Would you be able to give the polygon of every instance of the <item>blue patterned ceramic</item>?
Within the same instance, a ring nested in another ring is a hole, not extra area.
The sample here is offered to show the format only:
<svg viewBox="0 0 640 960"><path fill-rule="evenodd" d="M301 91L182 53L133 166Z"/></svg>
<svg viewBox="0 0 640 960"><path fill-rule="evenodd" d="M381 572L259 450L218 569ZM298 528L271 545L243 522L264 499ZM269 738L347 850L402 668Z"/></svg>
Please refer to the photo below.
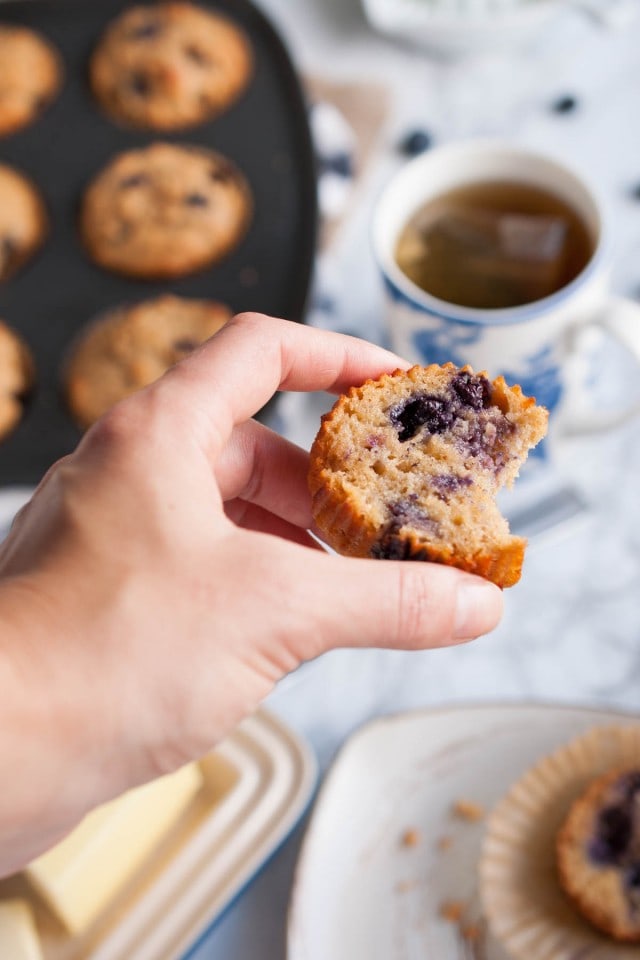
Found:
<svg viewBox="0 0 640 960"><path fill-rule="evenodd" d="M612 300L608 293L608 244L602 205L595 194L578 175L552 158L498 142L471 140L437 148L405 164L380 196L373 220L373 246L385 289L388 340L391 348L400 355L419 364L452 362L458 365L470 364L476 371L485 370L492 377L502 374L509 383L519 383L526 395L532 395L552 413L552 424L562 413L567 424L571 418L576 430L601 429L627 417L631 411L577 418L575 407L584 405L572 374L578 331L590 323L602 326L624 343L640 364L640 307L628 301ZM393 255L400 232L413 213L428 200L463 184L482 181L524 182L558 194L580 214L593 239L593 255L580 274L565 287L544 299L509 309L474 309L440 301L414 284L399 268ZM568 405L574 412L568 417Z"/></svg>

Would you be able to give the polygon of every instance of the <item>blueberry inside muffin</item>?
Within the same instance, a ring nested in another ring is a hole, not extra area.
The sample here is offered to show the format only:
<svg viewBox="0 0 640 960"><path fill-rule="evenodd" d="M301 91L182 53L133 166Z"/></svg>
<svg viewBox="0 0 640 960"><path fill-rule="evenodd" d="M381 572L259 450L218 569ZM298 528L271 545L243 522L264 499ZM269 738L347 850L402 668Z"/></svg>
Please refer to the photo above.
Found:
<svg viewBox="0 0 640 960"><path fill-rule="evenodd" d="M546 432L547 412L523 395L519 387L508 387L501 377L491 383L485 374L448 364L402 370L350 390L324 419L311 451L309 482L315 522L328 543L341 554L379 559L426 560L451 564L482 575L505 587L518 581L526 542L510 533L494 501L498 488L512 483L529 450Z"/></svg>

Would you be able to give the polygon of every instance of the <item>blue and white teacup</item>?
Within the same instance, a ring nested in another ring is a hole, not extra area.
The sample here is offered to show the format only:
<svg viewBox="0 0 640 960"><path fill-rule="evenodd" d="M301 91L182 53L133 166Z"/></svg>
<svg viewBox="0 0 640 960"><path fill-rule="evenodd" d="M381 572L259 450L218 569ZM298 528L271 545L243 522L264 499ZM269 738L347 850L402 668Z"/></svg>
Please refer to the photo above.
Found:
<svg viewBox="0 0 640 960"><path fill-rule="evenodd" d="M487 371L491 377L502 374L510 384L519 383L524 391L549 409L552 421L566 433L589 432L610 428L640 412L637 402L629 409L601 412L589 408L587 382L577 382L577 372L585 366L575 361L586 330L596 325L620 341L640 365L640 305L609 294L610 269L608 240L602 203L581 177L552 158L514 146L492 141L466 141L437 148L414 159L397 172L378 200L372 224L374 253L384 282L389 347L406 359L422 364L451 362ZM395 251L400 232L414 213L427 202L455 188L485 181L503 181L529 184L561 197L581 218L592 238L592 255L580 273L570 283L543 299L507 309L479 309L460 306L437 299L412 282L397 265Z"/></svg>

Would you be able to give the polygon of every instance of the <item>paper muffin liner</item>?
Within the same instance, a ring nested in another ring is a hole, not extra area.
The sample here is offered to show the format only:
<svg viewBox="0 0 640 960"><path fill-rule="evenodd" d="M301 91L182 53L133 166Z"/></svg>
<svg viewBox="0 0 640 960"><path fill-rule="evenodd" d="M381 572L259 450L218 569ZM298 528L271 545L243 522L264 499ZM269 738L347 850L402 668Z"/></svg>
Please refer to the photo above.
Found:
<svg viewBox="0 0 640 960"><path fill-rule="evenodd" d="M555 838L572 804L586 789L592 780L611 769L640 766L640 726L620 726L595 728L544 758L511 787L489 817L480 863L480 884L483 909L492 933L514 960L639 960L640 948L637 944L619 943L599 932L583 919L560 886L556 869Z"/></svg>

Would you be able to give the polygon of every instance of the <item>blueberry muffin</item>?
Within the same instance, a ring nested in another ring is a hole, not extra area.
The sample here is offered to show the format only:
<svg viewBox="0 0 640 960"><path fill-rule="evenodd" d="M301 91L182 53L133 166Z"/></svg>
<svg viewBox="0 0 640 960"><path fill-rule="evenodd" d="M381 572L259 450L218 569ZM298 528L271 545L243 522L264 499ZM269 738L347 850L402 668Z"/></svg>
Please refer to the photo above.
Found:
<svg viewBox="0 0 640 960"><path fill-rule="evenodd" d="M128 275L146 278L178 277L198 270L218 260L238 244L248 225L252 206L249 188L243 176L230 160L208 149L157 142L146 148L120 154L108 164L88 188L82 203L80 227L83 240L92 258L105 268Z"/></svg>
<svg viewBox="0 0 640 960"><path fill-rule="evenodd" d="M512 484L528 452L545 434L548 414L516 386L509 388L502 377L490 382L484 373L475 374L471 368L445 364L399 371L350 390L324 418L311 451L309 479L314 521L329 545L342 554L361 557L432 561L453 565L483 576L503 587L515 584L520 576L526 541L509 533L508 525L494 502L499 487Z"/></svg>
<svg viewBox="0 0 640 960"><path fill-rule="evenodd" d="M156 380L169 368L218 331L231 316L230 310L222 304L207 301L189 300L165 294L157 299L115 309L89 326L74 345L65 373L65 388L68 404L74 417L81 426L88 427L118 401Z"/></svg>
<svg viewBox="0 0 640 960"><path fill-rule="evenodd" d="M16 426L23 414L24 404L33 384L33 364L29 350L16 332L0 321L0 440L4 439Z"/></svg>
<svg viewBox="0 0 640 960"><path fill-rule="evenodd" d="M558 871L562 887L586 918L598 928L616 940L640 942L640 767L632 769L612 771L594 780L583 795L572 806L558 836L557 847Z"/></svg>
<svg viewBox="0 0 640 960"><path fill-rule="evenodd" d="M6 279L34 254L43 241L47 230L47 218L44 204L35 186L23 175L11 167L0 164L0 282Z"/></svg>
<svg viewBox="0 0 640 960"><path fill-rule="evenodd" d="M61 62L56 50L38 34L28 28L0 23L0 136L12 133L31 123L57 94L62 82Z"/></svg>
<svg viewBox="0 0 640 960"><path fill-rule="evenodd" d="M201 123L213 117L228 107L247 86L252 70L252 57L248 41L243 32L227 18L186 2L171 2L148 6L138 6L127 10L108 27L91 60L90 77L93 91L105 110L117 120L139 127L158 130L173 130Z"/></svg>

